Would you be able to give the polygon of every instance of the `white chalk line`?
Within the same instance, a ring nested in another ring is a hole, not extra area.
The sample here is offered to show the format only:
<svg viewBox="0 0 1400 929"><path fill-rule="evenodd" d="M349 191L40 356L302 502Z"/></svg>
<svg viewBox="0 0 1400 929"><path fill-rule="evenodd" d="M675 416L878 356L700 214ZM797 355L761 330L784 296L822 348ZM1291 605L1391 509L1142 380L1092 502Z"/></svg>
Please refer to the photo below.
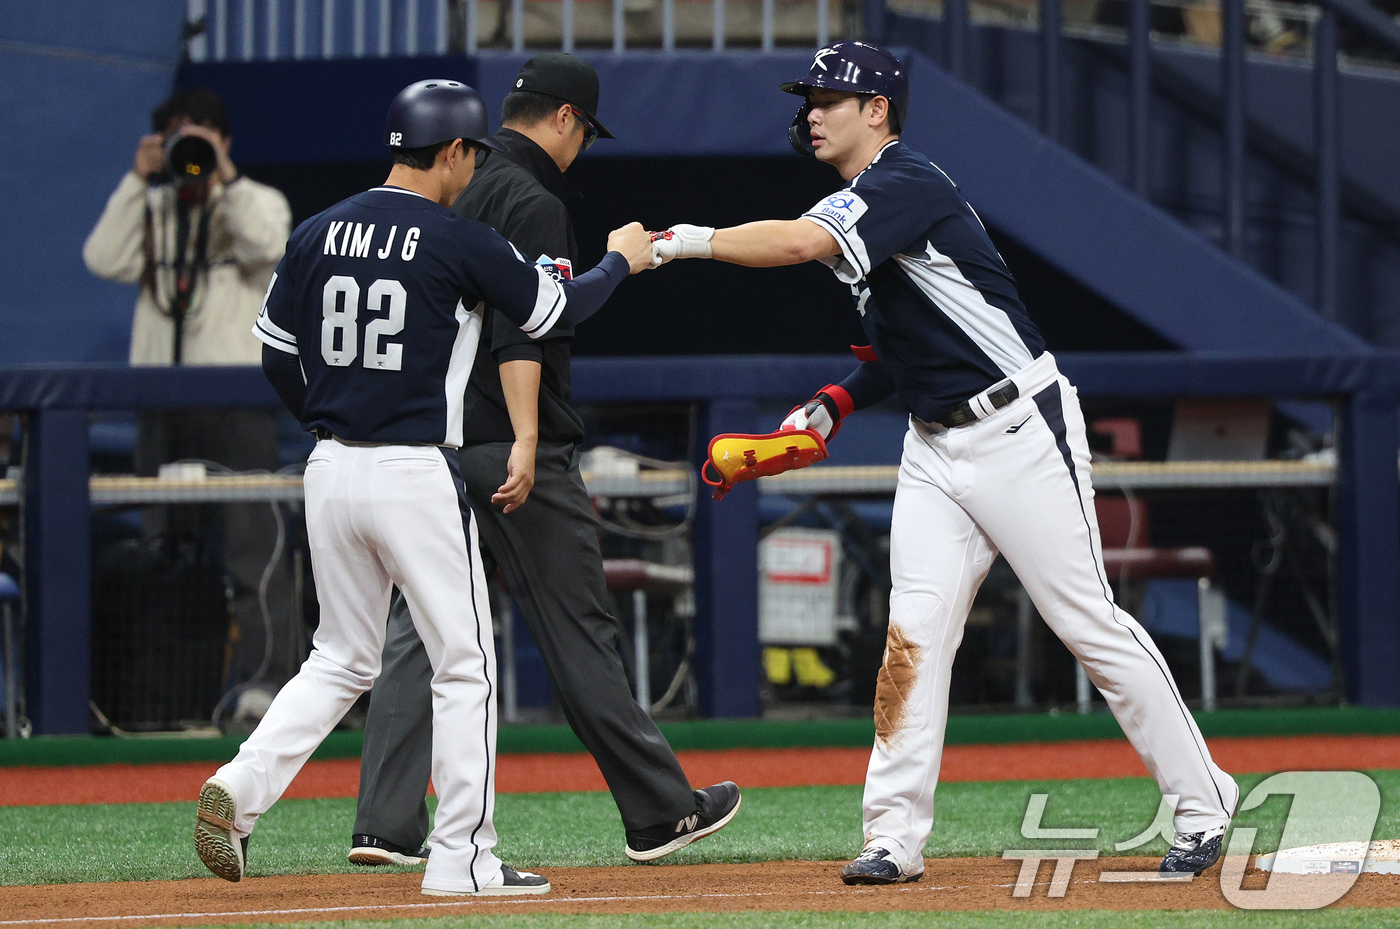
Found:
<svg viewBox="0 0 1400 929"><path fill-rule="evenodd" d="M850 890L792 892L786 891L764 892L579 897L556 897L545 895L484 897L467 900L430 903L413 903L282 909L72 917L19 920L0 920L0 926L10 926L112 921L181 919L198 919L218 917L269 916L341 913L396 909L452 908L517 904L537 904L608 903L675 900L738 899L778 896L783 897L875 893L875 887ZM932 891L959 889L951 887L926 886L921 889Z"/></svg>
<svg viewBox="0 0 1400 929"><path fill-rule="evenodd" d="M869 894L877 892L875 887L841 890L793 892L787 891L760 892L580 897L556 897L545 895L483 897L458 901L258 910L45 918L22 920L0 920L0 926L51 925L89 922L180 919L344 913L394 909L429 909L520 904L577 903L610 903L677 900L744 899L777 896L816 896L846 894ZM905 884L904 890L942 891L966 889L974 885L941 886ZM1015 888L1015 883L990 885L996 888ZM1049 881L1034 881L1031 886L1049 886ZM1074 884L1088 884L1096 881L1073 880ZM888 888L877 891L888 893Z"/></svg>

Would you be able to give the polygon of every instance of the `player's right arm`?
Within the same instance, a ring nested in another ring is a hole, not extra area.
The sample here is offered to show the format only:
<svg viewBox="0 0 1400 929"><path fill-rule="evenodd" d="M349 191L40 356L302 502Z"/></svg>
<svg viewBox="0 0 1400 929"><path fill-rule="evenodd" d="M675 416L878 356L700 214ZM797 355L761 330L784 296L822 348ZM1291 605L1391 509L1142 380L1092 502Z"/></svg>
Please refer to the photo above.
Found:
<svg viewBox="0 0 1400 929"><path fill-rule="evenodd" d="M482 231L471 248L463 249L468 261L467 273L479 296L532 338L540 338L561 321L576 325L594 314L627 276L650 266L652 252L651 237L637 222L611 232L608 239L608 252L596 266L573 280L560 282L540 267L526 260L500 235L483 224L473 224Z"/></svg>
<svg viewBox="0 0 1400 929"><path fill-rule="evenodd" d="M898 171L862 175L848 187L823 199L794 221L761 221L724 229L680 224L655 235L653 267L677 258L713 258L747 266L762 267L794 264L816 259L832 266L841 280L852 284L869 274L875 266L910 247L917 246L936 217L947 211L939 207L955 189L945 175L917 177Z"/></svg>
<svg viewBox="0 0 1400 929"><path fill-rule="evenodd" d="M654 234L656 255L652 265L663 263L675 258L692 257L712 258L748 267L775 267L799 264L840 254L840 247L833 236L823 228L809 221L799 220L764 220L721 229L680 224L660 233Z"/></svg>
<svg viewBox="0 0 1400 929"><path fill-rule="evenodd" d="M300 352L295 334L295 308L293 302L293 288L288 280L290 257L289 253L280 262L270 281L253 330L254 335L263 342L262 367L265 375L290 412L301 422L304 407L306 383L300 360Z"/></svg>

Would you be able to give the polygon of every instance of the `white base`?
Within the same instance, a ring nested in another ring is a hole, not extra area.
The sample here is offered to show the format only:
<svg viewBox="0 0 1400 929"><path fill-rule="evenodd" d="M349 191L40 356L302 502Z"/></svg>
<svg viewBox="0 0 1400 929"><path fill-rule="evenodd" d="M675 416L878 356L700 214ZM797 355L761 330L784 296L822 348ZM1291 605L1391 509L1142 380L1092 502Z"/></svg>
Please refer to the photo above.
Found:
<svg viewBox="0 0 1400 929"><path fill-rule="evenodd" d="M1379 840L1368 843L1358 842L1334 843L1282 850L1276 853L1259 856L1255 865L1262 870L1294 874L1371 873L1400 874L1400 840Z"/></svg>
<svg viewBox="0 0 1400 929"><path fill-rule="evenodd" d="M1107 883L1183 883L1192 881L1196 875L1192 872L1126 871L1105 871L1100 873L1097 881Z"/></svg>

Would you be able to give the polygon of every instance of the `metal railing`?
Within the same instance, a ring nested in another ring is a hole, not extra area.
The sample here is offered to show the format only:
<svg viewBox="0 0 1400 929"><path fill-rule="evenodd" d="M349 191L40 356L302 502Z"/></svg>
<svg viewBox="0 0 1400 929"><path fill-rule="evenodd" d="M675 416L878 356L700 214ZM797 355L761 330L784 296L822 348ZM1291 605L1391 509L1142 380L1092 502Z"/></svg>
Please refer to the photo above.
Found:
<svg viewBox="0 0 1400 929"><path fill-rule="evenodd" d="M1317 210L1315 308L1330 320L1338 317L1338 248L1342 211L1342 183L1339 128L1338 23L1343 20L1376 41L1400 51L1400 27L1363 0L1314 0L1317 10L1312 36L1315 185ZM1220 42L1223 215L1221 247L1239 259L1244 256L1247 128L1246 105L1246 0L1220 0L1222 32ZM1148 149L1152 85L1151 0L1127 0L1129 109L1128 186L1141 197L1148 195ZM1039 0L1039 129L1050 138L1060 141L1061 125L1059 109L1063 55L1062 0ZM971 0L942 0L941 63L952 74L966 78ZM865 9L866 34L879 42L885 23L883 0L868 0Z"/></svg>
<svg viewBox="0 0 1400 929"><path fill-rule="evenodd" d="M279 403L260 370L248 368L0 368L0 410L25 414L23 484L12 489L20 501L24 549L23 603L28 667L28 713L39 733L88 731L92 490L88 465L91 410L273 408ZM1396 472L1397 416L1400 411L1400 354L1379 352L1353 356L1238 356L1176 354L1064 355L1059 365L1084 397L1290 396L1335 398L1339 407L1335 502L1339 613L1350 700L1367 704L1400 704L1400 681L1393 672L1400 659L1400 494ZM695 662L703 713L724 716L756 715L760 707L757 634L759 486L739 484L720 504L700 495L693 525L697 648ZM849 357L580 358L574 368L574 399L580 403L697 403L699 435L757 432L760 427L758 398L790 397L795 385L835 381L850 369ZM123 495L143 488L134 485L104 488Z"/></svg>
<svg viewBox="0 0 1400 929"><path fill-rule="evenodd" d="M830 0L488 0L187 0L186 47L193 62L250 61L472 54L485 48L573 50L584 45L621 53L631 47L660 48L669 52L680 45L709 47L718 52L742 46L771 52L778 44L825 46L835 35Z"/></svg>

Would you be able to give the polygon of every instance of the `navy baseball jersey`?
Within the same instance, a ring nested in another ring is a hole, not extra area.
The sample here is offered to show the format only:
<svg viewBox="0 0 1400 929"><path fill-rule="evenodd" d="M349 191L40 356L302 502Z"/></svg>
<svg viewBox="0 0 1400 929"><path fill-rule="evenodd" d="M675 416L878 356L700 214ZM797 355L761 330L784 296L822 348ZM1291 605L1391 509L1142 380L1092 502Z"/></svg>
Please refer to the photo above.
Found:
<svg viewBox="0 0 1400 929"><path fill-rule="evenodd" d="M844 189L828 197L802 215L833 234L842 255L823 260L852 291L864 331L905 405L919 418L932 421L1029 364L1044 351L1044 341L1021 302L1012 275L991 242L981 222L949 177L922 155L895 140L884 147L871 164Z"/></svg>
<svg viewBox="0 0 1400 929"><path fill-rule="evenodd" d="M506 240L485 224L462 218L415 192L382 186L347 199L301 224L294 232L264 300L253 332L268 346L298 356L306 386L301 422L309 430L321 428L349 441L461 445L463 402L487 302L530 336L538 338L562 319L575 323L597 309L629 271L622 255L611 252L595 269L573 281L559 281L544 268L527 262Z"/></svg>

